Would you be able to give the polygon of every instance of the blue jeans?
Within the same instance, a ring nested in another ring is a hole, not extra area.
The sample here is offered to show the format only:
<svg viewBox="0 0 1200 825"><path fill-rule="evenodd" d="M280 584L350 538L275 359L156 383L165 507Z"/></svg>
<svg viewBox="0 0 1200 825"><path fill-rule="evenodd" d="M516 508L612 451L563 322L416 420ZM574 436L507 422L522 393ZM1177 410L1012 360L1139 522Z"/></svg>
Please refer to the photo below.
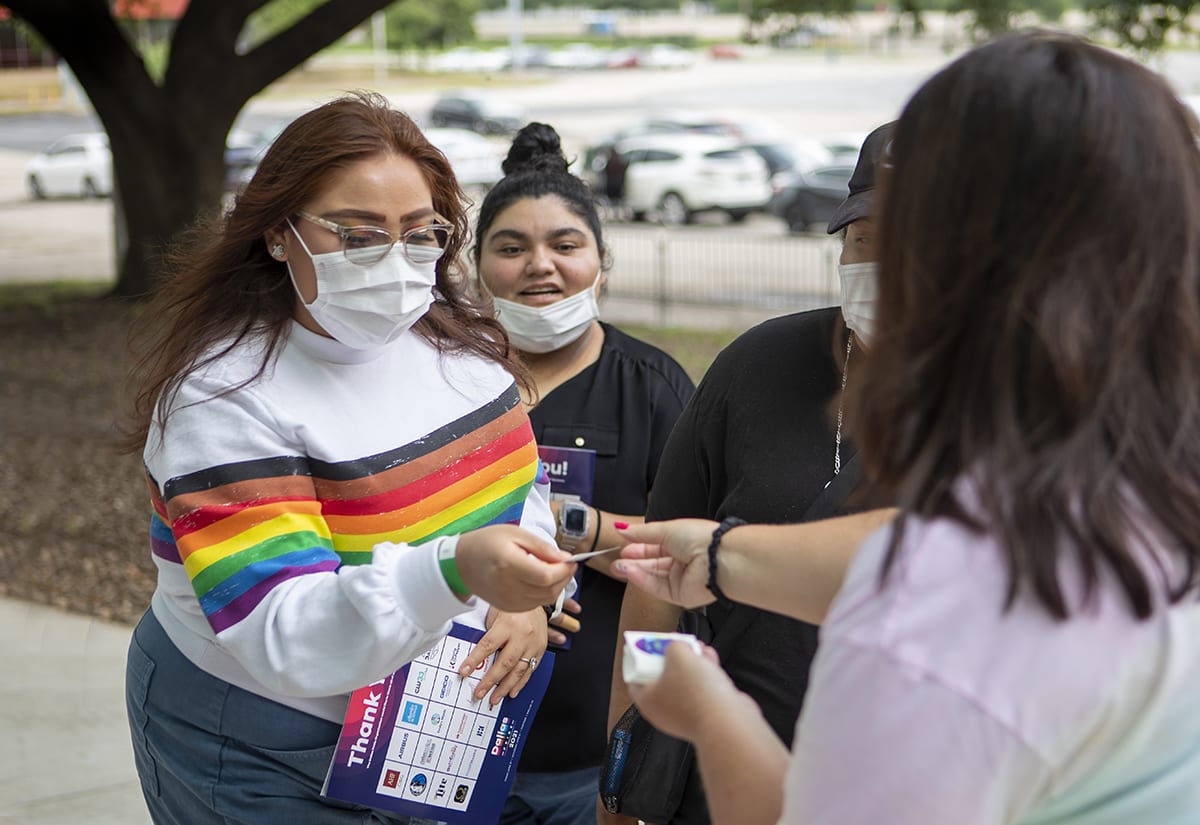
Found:
<svg viewBox="0 0 1200 825"><path fill-rule="evenodd" d="M596 825L596 808L599 791L599 767L569 772L518 773L498 825Z"/></svg>
<svg viewBox="0 0 1200 825"><path fill-rule="evenodd" d="M323 798L319 793L335 749L340 726L247 692L203 672L182 655L167 636L151 611L147 612L133 633L127 661L126 700L136 767L154 825L423 825L427 822Z"/></svg>

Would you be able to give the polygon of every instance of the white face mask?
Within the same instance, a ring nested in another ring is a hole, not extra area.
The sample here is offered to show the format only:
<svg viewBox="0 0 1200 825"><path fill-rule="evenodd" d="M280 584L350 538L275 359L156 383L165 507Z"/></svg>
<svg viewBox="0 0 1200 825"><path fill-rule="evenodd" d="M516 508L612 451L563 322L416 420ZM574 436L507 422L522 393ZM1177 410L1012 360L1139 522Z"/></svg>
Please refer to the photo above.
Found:
<svg viewBox="0 0 1200 825"><path fill-rule="evenodd" d="M869 345L874 329L878 292L877 261L852 264L839 264L838 269L841 297L841 310L847 327L854 332L864 345Z"/></svg>
<svg viewBox="0 0 1200 825"><path fill-rule="evenodd" d="M313 255L289 219L288 223L312 262L316 276L317 296L306 308L316 322L332 337L348 347L359 350L371 349L392 342L424 316L434 301L433 290L436 284L436 263L442 253L441 249L412 246L410 253L429 259L414 264L405 256L402 244L398 241L382 260L370 266L361 266L348 260L341 250ZM298 294L299 290L289 261L288 270Z"/></svg>
<svg viewBox="0 0 1200 825"><path fill-rule="evenodd" d="M583 335L591 322L599 318L596 289L601 274L600 270L590 287L550 305L534 307L494 296L481 276L480 283L493 300L497 319L503 325L515 347L523 352L540 354L555 351L576 341Z"/></svg>

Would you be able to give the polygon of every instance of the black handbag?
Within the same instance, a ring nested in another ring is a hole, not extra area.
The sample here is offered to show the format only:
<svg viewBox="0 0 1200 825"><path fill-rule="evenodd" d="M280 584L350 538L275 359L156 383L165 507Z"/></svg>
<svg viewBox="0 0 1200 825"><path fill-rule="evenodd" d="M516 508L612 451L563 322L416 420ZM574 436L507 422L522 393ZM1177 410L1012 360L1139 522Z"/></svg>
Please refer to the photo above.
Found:
<svg viewBox="0 0 1200 825"><path fill-rule="evenodd" d="M694 760L694 750L690 743L661 732L642 717L636 705L630 705L611 732L600 777L600 794L605 808L611 813L634 817L650 823L667 823L680 806ZM733 605L733 610L715 635L707 616L700 611L686 610L681 616L677 632L691 633L712 646L723 657L722 645L738 637L755 618L757 612L740 605Z"/></svg>
<svg viewBox="0 0 1200 825"><path fill-rule="evenodd" d="M636 705L631 705L623 714L611 732L599 781L600 796L605 807L610 813L633 817L651 823L669 823L679 809L694 762L694 749L690 743L661 732L642 717ZM747 629L760 611L734 603L725 620L715 634L705 612L685 610L680 619L677 631L693 634L716 649L723 661L726 657L724 650ZM858 482L857 454L842 463L841 470L810 505L802 521L813 521L836 515Z"/></svg>
<svg viewBox="0 0 1200 825"><path fill-rule="evenodd" d="M692 744L663 733L652 726L641 716L636 705L630 705L612 731L600 781L602 801L607 811L657 823L667 823L680 805L694 758Z"/></svg>

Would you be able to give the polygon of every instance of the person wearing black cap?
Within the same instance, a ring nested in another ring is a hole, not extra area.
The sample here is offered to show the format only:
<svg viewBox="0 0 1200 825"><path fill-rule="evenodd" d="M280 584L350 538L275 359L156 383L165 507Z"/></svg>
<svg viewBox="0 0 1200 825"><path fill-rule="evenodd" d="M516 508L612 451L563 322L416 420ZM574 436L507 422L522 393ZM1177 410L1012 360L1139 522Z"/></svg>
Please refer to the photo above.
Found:
<svg viewBox="0 0 1200 825"><path fill-rule="evenodd" d="M843 305L798 313L769 320L742 334L717 357L677 422L663 452L646 515L647 522L687 517L721 520L733 517L756 523L810 522L846 513L845 501L858 479L855 445L842 435L841 395L853 375L854 352L868 343L873 315L875 255L870 219L876 168L887 159L892 124L885 124L866 137L845 201L837 208L829 231L845 233L839 267ZM802 704L818 634L816 625L721 599L706 610L714 633L731 628L721 642L722 666L740 690L751 696L781 741L790 744ZM625 590L620 630L676 630L682 611L632 587ZM658 825L707 825L710 819L699 771L693 766L675 816ZM856 543L891 514L871 511L832 523ZM618 666L614 668L609 714L610 730L632 702ZM597 806L600 823L626 825L634 820L614 815ZM825 543L829 521L813 539Z"/></svg>
<svg viewBox="0 0 1200 825"><path fill-rule="evenodd" d="M889 162L891 139L895 121L877 127L865 140L849 184L849 195L833 212L827 230L830 234L843 232L843 246L838 268L842 318L861 345L867 345L871 336L877 292L876 261L872 213L877 167Z"/></svg>
<svg viewBox="0 0 1200 825"><path fill-rule="evenodd" d="M862 146L853 172L848 183L849 194L834 211L829 220L828 233L832 235L859 219L871 218L877 169L890 163L892 135L897 121L891 121L878 127L868 134Z"/></svg>

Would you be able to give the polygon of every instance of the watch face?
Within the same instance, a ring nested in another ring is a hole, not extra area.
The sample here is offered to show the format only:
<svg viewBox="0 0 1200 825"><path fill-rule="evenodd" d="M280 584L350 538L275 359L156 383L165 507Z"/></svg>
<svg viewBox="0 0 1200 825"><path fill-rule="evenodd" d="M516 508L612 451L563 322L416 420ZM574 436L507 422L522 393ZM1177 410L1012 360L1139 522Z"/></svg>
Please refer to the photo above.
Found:
<svg viewBox="0 0 1200 825"><path fill-rule="evenodd" d="M572 506L570 507L565 507L562 511L563 516L562 523L563 532L570 535L579 536L583 535L586 531L587 525L587 508L580 506Z"/></svg>

